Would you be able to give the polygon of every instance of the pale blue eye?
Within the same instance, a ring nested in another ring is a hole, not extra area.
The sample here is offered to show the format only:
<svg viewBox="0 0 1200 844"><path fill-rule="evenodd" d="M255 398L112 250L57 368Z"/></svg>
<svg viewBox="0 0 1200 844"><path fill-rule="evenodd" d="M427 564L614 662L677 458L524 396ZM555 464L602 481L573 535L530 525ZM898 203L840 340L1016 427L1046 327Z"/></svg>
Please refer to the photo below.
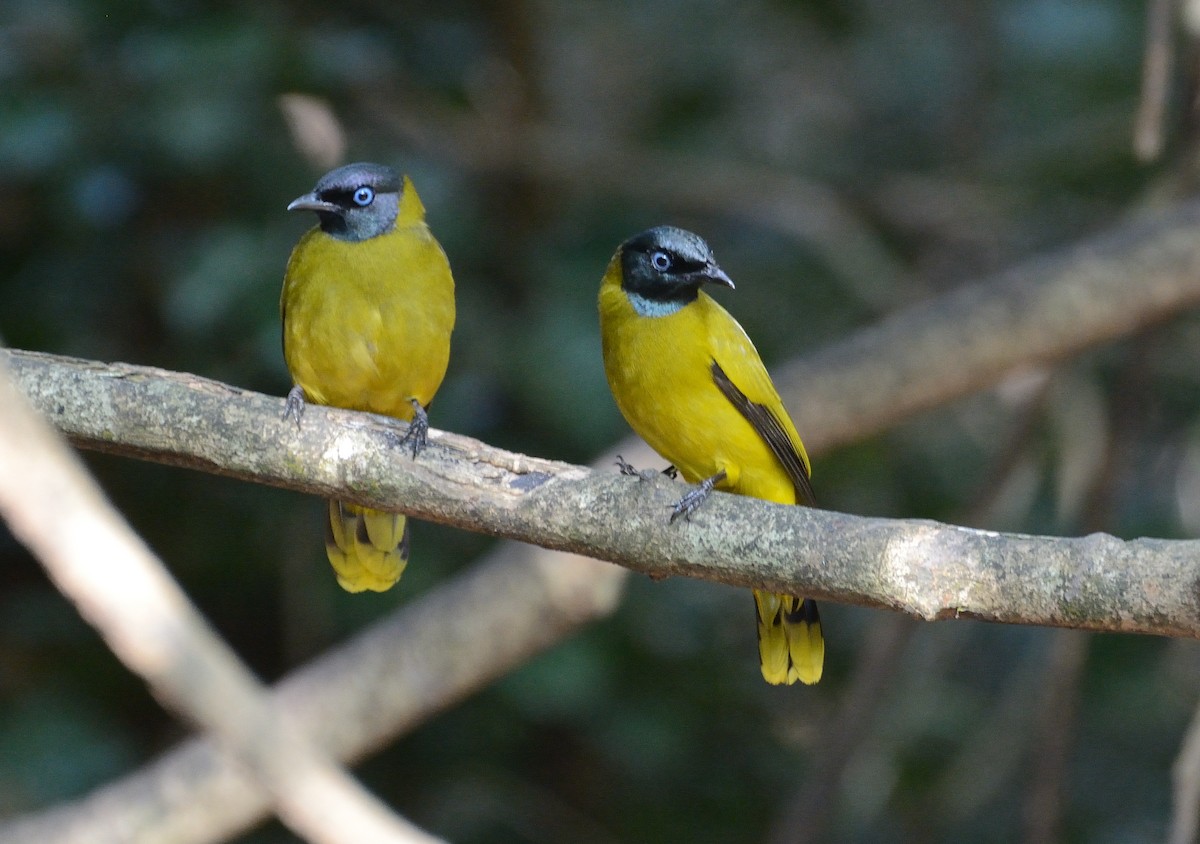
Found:
<svg viewBox="0 0 1200 844"><path fill-rule="evenodd" d="M367 186L361 186L353 193L353 201L359 206L364 207L370 205L375 197L375 193L373 189Z"/></svg>
<svg viewBox="0 0 1200 844"><path fill-rule="evenodd" d="M650 257L651 263L655 270L662 272L666 271L671 267L672 263L670 256L666 252L660 251L655 251Z"/></svg>

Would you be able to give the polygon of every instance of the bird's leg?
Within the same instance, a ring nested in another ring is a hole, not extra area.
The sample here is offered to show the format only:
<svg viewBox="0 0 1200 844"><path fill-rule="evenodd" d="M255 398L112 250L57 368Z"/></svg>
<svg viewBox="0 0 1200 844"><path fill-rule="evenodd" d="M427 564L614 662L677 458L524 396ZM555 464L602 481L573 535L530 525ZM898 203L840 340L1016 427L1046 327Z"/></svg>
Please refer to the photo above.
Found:
<svg viewBox="0 0 1200 844"><path fill-rule="evenodd" d="M304 412L306 403L304 390L301 386L295 385L287 394L285 402L285 409L282 418L285 422L290 417L294 417L298 429L300 428L301 418Z"/></svg>
<svg viewBox="0 0 1200 844"><path fill-rule="evenodd" d="M621 455L617 455L615 462L619 470L622 475L635 476L642 480L650 480L657 474L653 469L638 470L625 460ZM661 472L671 478L676 476L677 472L674 466L669 466Z"/></svg>
<svg viewBox="0 0 1200 844"><path fill-rule="evenodd" d="M673 480L678 477L678 469L672 464L664 468L661 473L662 474Z"/></svg>
<svg viewBox="0 0 1200 844"><path fill-rule="evenodd" d="M428 445L427 438L429 427L427 412L417 399L410 399L414 410L414 416L409 425L408 430L398 443L401 448L409 444L413 459Z"/></svg>
<svg viewBox="0 0 1200 844"><path fill-rule="evenodd" d="M673 506L672 513L669 520L672 524L680 515L689 520L693 512L698 509L711 493L715 485L725 480L727 476L723 469L714 475L703 480L690 491Z"/></svg>

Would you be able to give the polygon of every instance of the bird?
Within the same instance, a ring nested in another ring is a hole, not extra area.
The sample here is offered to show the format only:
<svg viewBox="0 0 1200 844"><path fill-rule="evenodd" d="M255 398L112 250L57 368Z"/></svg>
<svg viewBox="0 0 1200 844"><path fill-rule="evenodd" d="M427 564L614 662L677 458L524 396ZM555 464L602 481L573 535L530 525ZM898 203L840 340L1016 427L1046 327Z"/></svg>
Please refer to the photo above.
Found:
<svg viewBox="0 0 1200 844"><path fill-rule="evenodd" d="M755 347L738 322L701 288L708 283L733 289L733 281L717 263L710 247L698 234L671 226L658 226L627 239L617 249L604 273L598 298L604 372L618 408L633 430L675 469L693 488L674 505L669 519L690 518L714 488L779 503L815 506L810 462L800 438ZM817 683L823 671L824 644L817 604L811 599L754 589L761 673L769 684ZM623 459L617 459L622 473L637 473Z"/></svg>
<svg viewBox="0 0 1200 844"><path fill-rule="evenodd" d="M426 443L429 406L447 371L456 313L453 276L445 253L426 223L424 207L409 177L386 165L362 162L341 166L320 177L313 190L290 202L287 211L315 211L318 224L301 236L287 262L280 302L284 358L294 385L287 396L284 416L300 421L307 402L391 416L409 422L409 429L398 445L411 447L414 459ZM410 557L409 526L405 515L369 509L346 501L329 500L325 548L339 584L348 592L385 591L398 582Z"/></svg>

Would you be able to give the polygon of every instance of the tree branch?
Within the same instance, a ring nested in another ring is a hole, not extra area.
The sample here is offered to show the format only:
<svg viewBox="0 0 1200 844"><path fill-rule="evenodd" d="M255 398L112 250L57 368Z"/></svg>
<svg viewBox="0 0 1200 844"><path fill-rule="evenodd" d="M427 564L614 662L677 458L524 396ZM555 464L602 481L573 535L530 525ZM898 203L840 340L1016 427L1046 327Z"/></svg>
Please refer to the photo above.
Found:
<svg viewBox="0 0 1200 844"><path fill-rule="evenodd" d="M966 616L1004 622L1200 637L1200 542L1142 539L1126 542L1099 533L1082 539L995 533L922 521L877 519L781 505L725 494L714 495L690 522L667 527L664 519L682 487L665 479L644 480L506 452L458 435L431 431L431 445L414 461L394 446L399 425L395 420L310 405L300 426L282 420L283 401L193 376L122 364L108 365L9 351L5 355L35 404L53 417L76 444L390 509L444 524L607 560L657 578L680 575L903 611L928 620Z"/></svg>

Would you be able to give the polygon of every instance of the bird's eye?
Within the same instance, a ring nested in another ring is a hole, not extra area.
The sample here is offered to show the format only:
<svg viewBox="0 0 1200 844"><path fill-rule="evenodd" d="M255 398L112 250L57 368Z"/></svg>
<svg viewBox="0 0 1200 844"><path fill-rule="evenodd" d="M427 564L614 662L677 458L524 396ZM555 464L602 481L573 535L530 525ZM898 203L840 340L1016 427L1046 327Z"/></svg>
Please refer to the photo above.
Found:
<svg viewBox="0 0 1200 844"><path fill-rule="evenodd" d="M660 272L664 272L672 267L672 261L669 254L663 251L656 251L651 254L650 259L651 263L655 270Z"/></svg>
<svg viewBox="0 0 1200 844"><path fill-rule="evenodd" d="M375 197L375 193L373 189L368 186L360 186L353 194L353 200L358 206L363 207L370 205Z"/></svg>

